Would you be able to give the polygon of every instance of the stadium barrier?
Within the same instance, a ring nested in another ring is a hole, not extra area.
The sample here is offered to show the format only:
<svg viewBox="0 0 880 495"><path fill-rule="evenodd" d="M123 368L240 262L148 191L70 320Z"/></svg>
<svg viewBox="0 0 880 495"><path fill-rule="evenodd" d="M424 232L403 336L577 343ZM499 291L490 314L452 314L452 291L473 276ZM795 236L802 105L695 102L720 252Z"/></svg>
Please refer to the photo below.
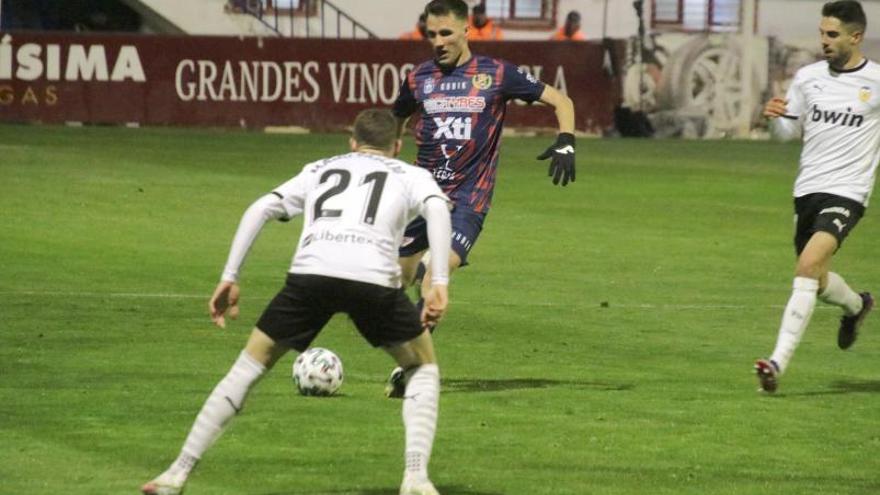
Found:
<svg viewBox="0 0 880 495"><path fill-rule="evenodd" d="M274 126L299 126L317 130L344 129L361 109L390 105L397 96L401 79L418 63L431 57L429 45L395 40L349 40L123 35L84 35L0 32L0 121L52 123L67 122L156 125L269 127ZM527 42L474 43L473 51L513 61L537 77L568 93L576 104L578 130L598 132L612 125L619 86L603 68L603 46L589 43ZM523 102L510 103L507 126L556 128L555 116L550 108L527 108Z"/></svg>

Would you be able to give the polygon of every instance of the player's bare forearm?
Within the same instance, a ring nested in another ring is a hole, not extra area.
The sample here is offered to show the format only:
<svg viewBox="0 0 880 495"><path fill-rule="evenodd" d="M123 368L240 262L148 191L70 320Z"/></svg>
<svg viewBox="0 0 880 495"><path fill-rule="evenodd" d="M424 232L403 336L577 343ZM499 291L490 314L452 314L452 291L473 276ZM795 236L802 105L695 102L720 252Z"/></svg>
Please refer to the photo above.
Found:
<svg viewBox="0 0 880 495"><path fill-rule="evenodd" d="M556 142L536 158L540 160L552 159L547 173L551 178L554 185L560 184L564 186L575 181L575 146L574 127L575 115L573 101L567 96L550 86L545 86L539 101L553 106L559 123L559 132Z"/></svg>
<svg viewBox="0 0 880 495"><path fill-rule="evenodd" d="M764 117L769 118L777 118L786 115L787 109L787 101L779 97L772 97L765 105L763 113Z"/></svg>
<svg viewBox="0 0 880 495"><path fill-rule="evenodd" d="M228 315L231 319L236 319L239 314L238 299L239 301L239 287L237 283L230 281L223 280L216 287L209 302L209 310L212 321L221 328L225 328L225 316Z"/></svg>
<svg viewBox="0 0 880 495"><path fill-rule="evenodd" d="M575 121L575 112L573 102L569 97L551 86L545 86L539 101L553 106L557 119L560 133L574 133Z"/></svg>
<svg viewBox="0 0 880 495"><path fill-rule="evenodd" d="M446 285L442 284L433 284L430 289L425 295L425 301L421 317L423 325L430 326L436 325L442 318L445 314L448 306L448 290Z"/></svg>

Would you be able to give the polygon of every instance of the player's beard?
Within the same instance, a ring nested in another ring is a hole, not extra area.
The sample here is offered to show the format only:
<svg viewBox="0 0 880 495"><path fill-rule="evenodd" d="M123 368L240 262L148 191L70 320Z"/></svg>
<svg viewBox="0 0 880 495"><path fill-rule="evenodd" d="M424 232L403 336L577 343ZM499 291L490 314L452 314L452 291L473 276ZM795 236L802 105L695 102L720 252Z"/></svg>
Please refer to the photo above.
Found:
<svg viewBox="0 0 880 495"><path fill-rule="evenodd" d="M456 66L457 58L449 57L448 61L444 62L443 59L449 52L445 51L441 53L435 51L435 62L441 69L446 70L452 69Z"/></svg>
<svg viewBox="0 0 880 495"><path fill-rule="evenodd" d="M843 70L849 61L852 56L852 51L850 50L846 51L840 50L836 52L832 51L829 53L825 53L824 56L829 65L832 69L839 70Z"/></svg>

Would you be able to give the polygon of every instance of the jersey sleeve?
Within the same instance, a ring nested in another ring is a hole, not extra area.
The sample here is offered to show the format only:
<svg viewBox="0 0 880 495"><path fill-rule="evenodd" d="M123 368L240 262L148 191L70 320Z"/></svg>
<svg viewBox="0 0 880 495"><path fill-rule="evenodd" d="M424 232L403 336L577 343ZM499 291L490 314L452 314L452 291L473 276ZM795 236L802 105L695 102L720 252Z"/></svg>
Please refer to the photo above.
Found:
<svg viewBox="0 0 880 495"><path fill-rule="evenodd" d="M785 141L801 137L803 128L802 122L802 118L808 110L806 100L803 89L805 78L802 71L796 72L796 74L786 94L786 114L780 117L771 120L770 130L773 138L781 141Z"/></svg>
<svg viewBox="0 0 880 495"><path fill-rule="evenodd" d="M401 84L399 94L392 107L392 113L399 118L405 118L411 116L418 109L418 104L413 91L415 74L413 70L407 76Z"/></svg>
<svg viewBox="0 0 880 495"><path fill-rule="evenodd" d="M312 175L309 171L312 166L306 166L301 173L276 188L270 193L280 199L280 207L284 210L280 220L286 221L303 212L308 183L309 176Z"/></svg>
<svg viewBox="0 0 880 495"><path fill-rule="evenodd" d="M805 107L806 103L806 99L803 92L803 87L805 79L802 71L799 71L793 80L786 94L786 113L785 117L791 119L791 118L798 119L808 110Z"/></svg>
<svg viewBox="0 0 880 495"><path fill-rule="evenodd" d="M449 203L450 201L437 184L430 172L423 169L414 169L409 187L410 207L421 213L426 200L432 197L437 197Z"/></svg>
<svg viewBox="0 0 880 495"><path fill-rule="evenodd" d="M503 62L503 76L501 90L503 96L505 100L514 99L519 99L528 102L533 102L538 100L544 91L545 84L526 71L508 62Z"/></svg>

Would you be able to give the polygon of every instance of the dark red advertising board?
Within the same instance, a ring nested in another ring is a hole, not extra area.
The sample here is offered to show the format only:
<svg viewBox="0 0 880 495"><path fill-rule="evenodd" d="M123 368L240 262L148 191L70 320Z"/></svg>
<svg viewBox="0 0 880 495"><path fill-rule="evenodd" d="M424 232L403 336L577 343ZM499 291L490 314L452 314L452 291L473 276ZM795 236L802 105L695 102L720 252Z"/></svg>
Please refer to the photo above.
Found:
<svg viewBox="0 0 880 495"><path fill-rule="evenodd" d="M0 32L0 121L35 122L139 123L149 125L198 125L258 127L271 126L300 126L316 129L340 128L349 124L356 113L364 108L390 105L397 93L401 79L413 66L431 57L427 44L392 40L351 40L123 35L85 35ZM597 43L505 42L473 44L472 51L510 60L570 95L576 105L578 130L596 131L610 125L617 95L612 80L602 68L603 50ZM556 127L552 109L513 102L506 125L534 127Z"/></svg>

